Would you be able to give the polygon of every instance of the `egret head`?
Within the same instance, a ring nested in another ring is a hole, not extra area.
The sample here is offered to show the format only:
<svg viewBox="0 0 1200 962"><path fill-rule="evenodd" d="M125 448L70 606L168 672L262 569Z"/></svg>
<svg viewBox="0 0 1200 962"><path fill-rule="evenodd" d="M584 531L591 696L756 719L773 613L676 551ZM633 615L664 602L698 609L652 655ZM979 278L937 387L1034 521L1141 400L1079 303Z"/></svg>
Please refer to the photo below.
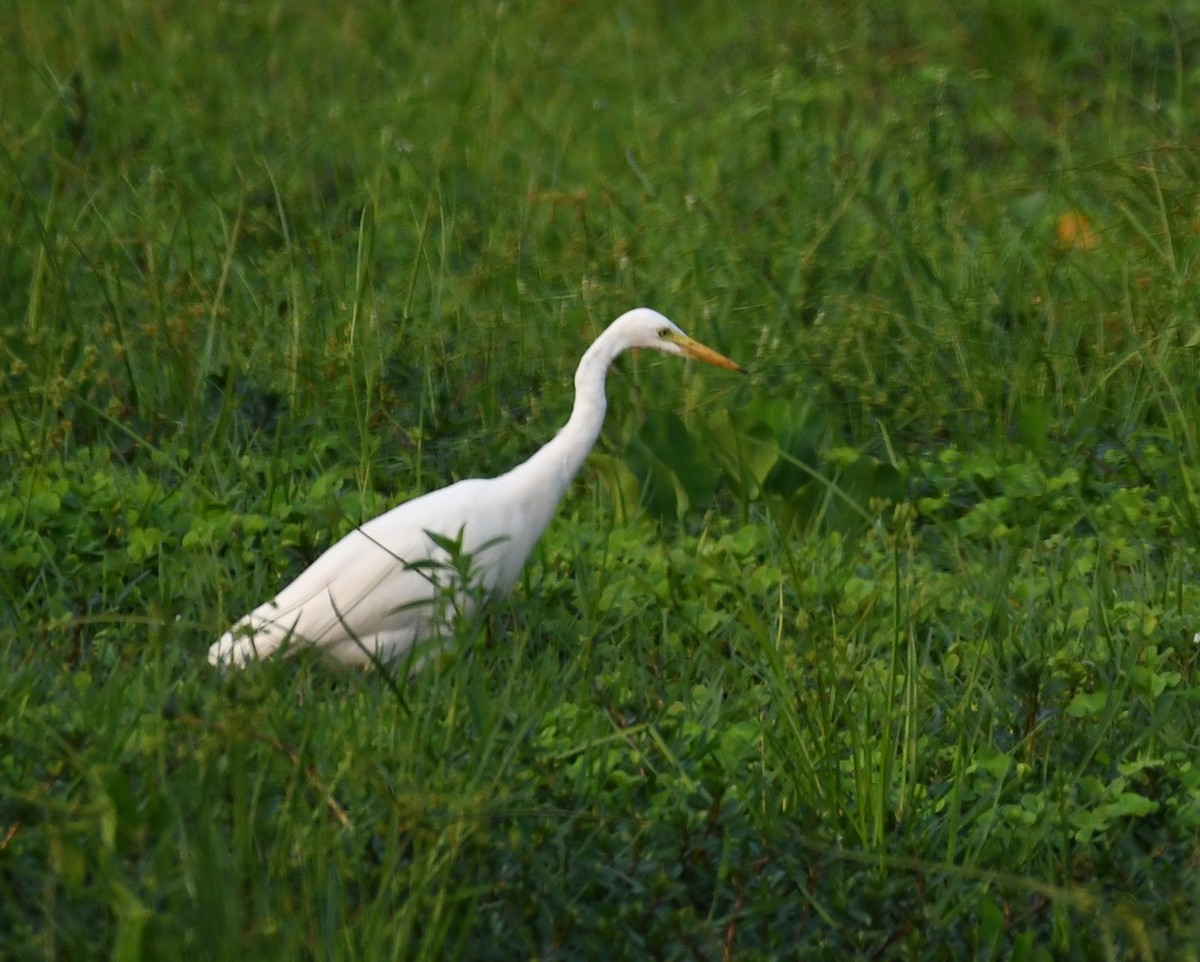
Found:
<svg viewBox="0 0 1200 962"><path fill-rule="evenodd" d="M612 326L618 329L629 347L653 349L665 353L689 358L730 370L744 373L743 369L732 360L689 337L675 324L663 315L649 308L637 308L624 314Z"/></svg>

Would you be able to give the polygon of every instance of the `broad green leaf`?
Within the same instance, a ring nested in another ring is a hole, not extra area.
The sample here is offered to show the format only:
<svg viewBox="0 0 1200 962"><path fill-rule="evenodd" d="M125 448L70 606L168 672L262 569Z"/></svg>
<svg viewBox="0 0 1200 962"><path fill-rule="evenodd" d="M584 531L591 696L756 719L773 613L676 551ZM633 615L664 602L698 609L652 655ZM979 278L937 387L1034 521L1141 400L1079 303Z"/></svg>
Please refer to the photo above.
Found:
<svg viewBox="0 0 1200 962"><path fill-rule="evenodd" d="M1013 416L1016 439L1030 452L1037 455L1044 454L1047 449L1054 411L1050 402L1046 398L1031 397L1024 398L1017 402Z"/></svg>
<svg viewBox="0 0 1200 962"><path fill-rule="evenodd" d="M770 492L787 496L793 494L812 478L811 470L817 466L820 442L826 431L824 420L812 410L808 402L785 398L766 398L750 403L741 415L748 424L762 423L770 429L776 444L776 462L763 481L763 487Z"/></svg>
<svg viewBox="0 0 1200 962"><path fill-rule="evenodd" d="M641 431L630 442L624 454L625 462L641 485L641 503L650 514L661 519L681 517L693 503L706 503L712 496L721 470L709 451L689 432L680 418L672 412L650 415Z"/></svg>
<svg viewBox="0 0 1200 962"><path fill-rule="evenodd" d="M655 450L639 438L631 439L624 452L625 463L640 485L640 506L650 515L661 520L677 520L689 507L687 493L672 470L664 463Z"/></svg>
<svg viewBox="0 0 1200 962"><path fill-rule="evenodd" d="M1083 717L1097 714L1103 711L1109 697L1108 693L1103 691L1095 692L1080 692L1075 695L1065 709L1066 713L1072 717Z"/></svg>
<svg viewBox="0 0 1200 962"><path fill-rule="evenodd" d="M620 459L606 454L595 452L590 456L589 460L607 490L613 505L615 517L619 523L626 523L636 514L639 504L640 485L637 478L627 464Z"/></svg>
<svg viewBox="0 0 1200 962"><path fill-rule="evenodd" d="M723 409L713 414L705 423L705 432L713 453L721 464L734 487L744 498L753 499L760 495L763 482L779 460L779 445L770 426L760 421L751 421Z"/></svg>

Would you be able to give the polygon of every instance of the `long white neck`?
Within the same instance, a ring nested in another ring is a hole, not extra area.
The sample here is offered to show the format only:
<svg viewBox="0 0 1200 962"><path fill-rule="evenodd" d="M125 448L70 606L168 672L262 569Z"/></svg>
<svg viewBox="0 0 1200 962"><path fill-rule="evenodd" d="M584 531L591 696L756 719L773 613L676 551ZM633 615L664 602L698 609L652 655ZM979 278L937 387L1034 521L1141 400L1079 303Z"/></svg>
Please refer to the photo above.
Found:
<svg viewBox="0 0 1200 962"><path fill-rule="evenodd" d="M600 434L606 412L605 379L610 364L627 344L611 327L595 341L582 357L575 374L575 399L571 416L561 430L526 462L509 472L510 476L519 474L537 488L546 503L548 518L574 478Z"/></svg>

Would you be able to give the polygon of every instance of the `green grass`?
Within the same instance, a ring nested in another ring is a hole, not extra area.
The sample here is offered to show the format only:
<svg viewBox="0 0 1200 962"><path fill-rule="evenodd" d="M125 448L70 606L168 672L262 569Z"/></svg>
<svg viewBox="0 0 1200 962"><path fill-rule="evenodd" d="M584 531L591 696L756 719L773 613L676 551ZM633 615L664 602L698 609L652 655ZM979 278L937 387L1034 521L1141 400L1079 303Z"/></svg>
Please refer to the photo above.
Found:
<svg viewBox="0 0 1200 962"><path fill-rule="evenodd" d="M110 3L12 6L0 55L0 329L0 958L33 959L1200 959L1200 625L1198 455L1200 18L1186 5L1142 1L1086 10L1040 1L949 4L606 4L557 3L247 5ZM392 504L460 477L500 472L528 455L566 419L576 358L611 318L644 302L751 369L745 380L644 355L618 362L603 439L509 600L410 683L297 658L221 678L203 660L216 635L346 531Z"/></svg>

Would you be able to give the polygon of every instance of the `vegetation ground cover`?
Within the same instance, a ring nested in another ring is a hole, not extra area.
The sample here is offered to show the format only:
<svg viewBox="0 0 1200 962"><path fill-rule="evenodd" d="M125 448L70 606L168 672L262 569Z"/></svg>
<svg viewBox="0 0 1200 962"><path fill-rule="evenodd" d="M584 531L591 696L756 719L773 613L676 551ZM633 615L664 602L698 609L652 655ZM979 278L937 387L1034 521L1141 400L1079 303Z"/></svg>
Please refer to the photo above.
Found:
<svg viewBox="0 0 1200 962"><path fill-rule="evenodd" d="M786 3L154 4L12 4L4 30L0 160L0 958L141 958L1194 959L1200 956L1197 509L1200 15L1187 4L895 3L800 6ZM464 476L498 473L525 457L567 417L574 361L609 319L644 302L751 369L743 381L642 355L618 363L604 436L514 594L413 680L340 671L301 656L222 678L203 661L212 639L350 528L395 502Z"/></svg>

